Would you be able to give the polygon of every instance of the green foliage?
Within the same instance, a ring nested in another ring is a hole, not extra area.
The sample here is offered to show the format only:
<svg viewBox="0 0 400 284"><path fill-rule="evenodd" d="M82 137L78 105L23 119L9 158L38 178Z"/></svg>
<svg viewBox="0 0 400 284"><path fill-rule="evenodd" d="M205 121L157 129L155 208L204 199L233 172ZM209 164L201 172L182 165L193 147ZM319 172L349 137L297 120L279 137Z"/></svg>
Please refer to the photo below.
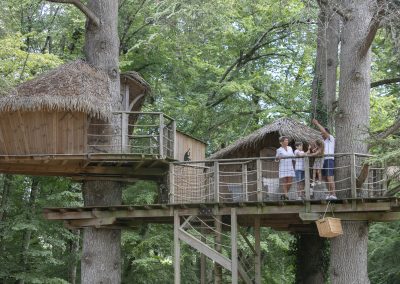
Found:
<svg viewBox="0 0 400 284"><path fill-rule="evenodd" d="M369 233L369 257L368 266L369 276L371 283L380 284L394 284L400 282L400 267L397 265L400 261L400 256L397 252L400 248L400 240L398 237L400 230L400 222L394 222L389 224L377 223L370 226Z"/></svg>

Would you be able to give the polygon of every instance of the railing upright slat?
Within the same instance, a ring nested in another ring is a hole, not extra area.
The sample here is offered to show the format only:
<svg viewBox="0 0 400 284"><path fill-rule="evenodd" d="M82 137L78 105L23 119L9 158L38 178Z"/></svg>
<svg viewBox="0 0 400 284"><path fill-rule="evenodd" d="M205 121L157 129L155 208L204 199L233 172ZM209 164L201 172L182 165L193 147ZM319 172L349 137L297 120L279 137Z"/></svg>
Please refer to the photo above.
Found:
<svg viewBox="0 0 400 284"><path fill-rule="evenodd" d="M256 163L257 175L257 200L258 202L262 202L263 200L263 193L262 176L262 163L261 159L257 159Z"/></svg>
<svg viewBox="0 0 400 284"><path fill-rule="evenodd" d="M169 195L170 203L175 203L175 182L174 169L174 165L175 164L171 163L169 165Z"/></svg>
<svg viewBox="0 0 400 284"><path fill-rule="evenodd" d="M309 157L304 157L304 161L305 179L305 184L304 188L305 192L305 198L306 200L310 200L311 199L310 186L310 161Z"/></svg>
<svg viewBox="0 0 400 284"><path fill-rule="evenodd" d="M160 158L163 158L164 156L164 145L163 140L164 132L163 134L164 121L164 117L162 113L159 116L159 152Z"/></svg>
<svg viewBox="0 0 400 284"><path fill-rule="evenodd" d="M247 164L242 164L242 180L243 188L244 200L247 201L248 201L248 185L247 168ZM241 200L243 200L242 197Z"/></svg>
<svg viewBox="0 0 400 284"><path fill-rule="evenodd" d="M172 158L177 159L177 157L175 157L176 153L177 153L176 148L176 123L174 119L172 122L172 147L171 152L172 150L171 156Z"/></svg>
<svg viewBox="0 0 400 284"><path fill-rule="evenodd" d="M356 163L355 154L351 154L350 157L350 171L351 189L351 198L353 198L353 199L357 197L356 180Z"/></svg>
<svg viewBox="0 0 400 284"><path fill-rule="evenodd" d="M218 162L214 162L214 200L215 202L219 202L219 164Z"/></svg>

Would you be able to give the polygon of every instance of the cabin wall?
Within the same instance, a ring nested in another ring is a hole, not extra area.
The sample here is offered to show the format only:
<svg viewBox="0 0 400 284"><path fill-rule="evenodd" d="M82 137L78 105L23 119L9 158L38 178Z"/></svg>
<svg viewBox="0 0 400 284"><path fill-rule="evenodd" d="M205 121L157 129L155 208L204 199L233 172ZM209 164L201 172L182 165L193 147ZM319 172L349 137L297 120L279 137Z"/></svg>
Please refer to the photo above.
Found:
<svg viewBox="0 0 400 284"><path fill-rule="evenodd" d="M81 154L86 152L87 115L83 113L59 112L12 112L0 114L0 155L20 155L43 154Z"/></svg>
<svg viewBox="0 0 400 284"><path fill-rule="evenodd" d="M176 142L175 151L175 159L179 161L184 161L184 157L186 152L190 149L190 157L189 157L191 161L196 161L205 160L205 158L206 144L195 139L189 136L177 131L176 134L176 139L175 144Z"/></svg>

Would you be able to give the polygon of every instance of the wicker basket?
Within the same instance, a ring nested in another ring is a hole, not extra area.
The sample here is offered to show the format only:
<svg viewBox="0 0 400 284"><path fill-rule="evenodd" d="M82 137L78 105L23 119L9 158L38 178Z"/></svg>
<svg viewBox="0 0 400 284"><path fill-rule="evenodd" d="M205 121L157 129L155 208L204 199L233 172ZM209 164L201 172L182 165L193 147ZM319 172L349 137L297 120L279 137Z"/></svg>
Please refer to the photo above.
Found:
<svg viewBox="0 0 400 284"><path fill-rule="evenodd" d="M317 220L316 223L317 227L320 237L332 238L343 234L341 223L341 219L337 218L327 217Z"/></svg>

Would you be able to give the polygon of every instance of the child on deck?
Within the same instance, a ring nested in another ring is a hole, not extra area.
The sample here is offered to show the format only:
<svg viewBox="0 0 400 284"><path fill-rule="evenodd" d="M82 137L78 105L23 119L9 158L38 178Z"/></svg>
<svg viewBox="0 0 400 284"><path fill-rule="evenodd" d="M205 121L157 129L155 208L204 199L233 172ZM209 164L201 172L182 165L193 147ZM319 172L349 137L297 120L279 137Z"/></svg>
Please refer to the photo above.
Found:
<svg viewBox="0 0 400 284"><path fill-rule="evenodd" d="M304 188L305 182L304 184L305 177L304 162L304 158L296 158L295 161L295 177L297 185L298 196L298 200L305 196L304 195L303 190L304 192ZM302 142L296 142L295 145L296 146L296 150L294 151L294 155L300 157L305 155Z"/></svg>
<svg viewBox="0 0 400 284"><path fill-rule="evenodd" d="M310 185L312 186L323 183L322 182L322 171L324 160L324 156L323 158L324 152L324 143L322 140L318 139L314 143L310 145L308 150L307 152L311 157L315 157L315 158L313 166L313 183Z"/></svg>

